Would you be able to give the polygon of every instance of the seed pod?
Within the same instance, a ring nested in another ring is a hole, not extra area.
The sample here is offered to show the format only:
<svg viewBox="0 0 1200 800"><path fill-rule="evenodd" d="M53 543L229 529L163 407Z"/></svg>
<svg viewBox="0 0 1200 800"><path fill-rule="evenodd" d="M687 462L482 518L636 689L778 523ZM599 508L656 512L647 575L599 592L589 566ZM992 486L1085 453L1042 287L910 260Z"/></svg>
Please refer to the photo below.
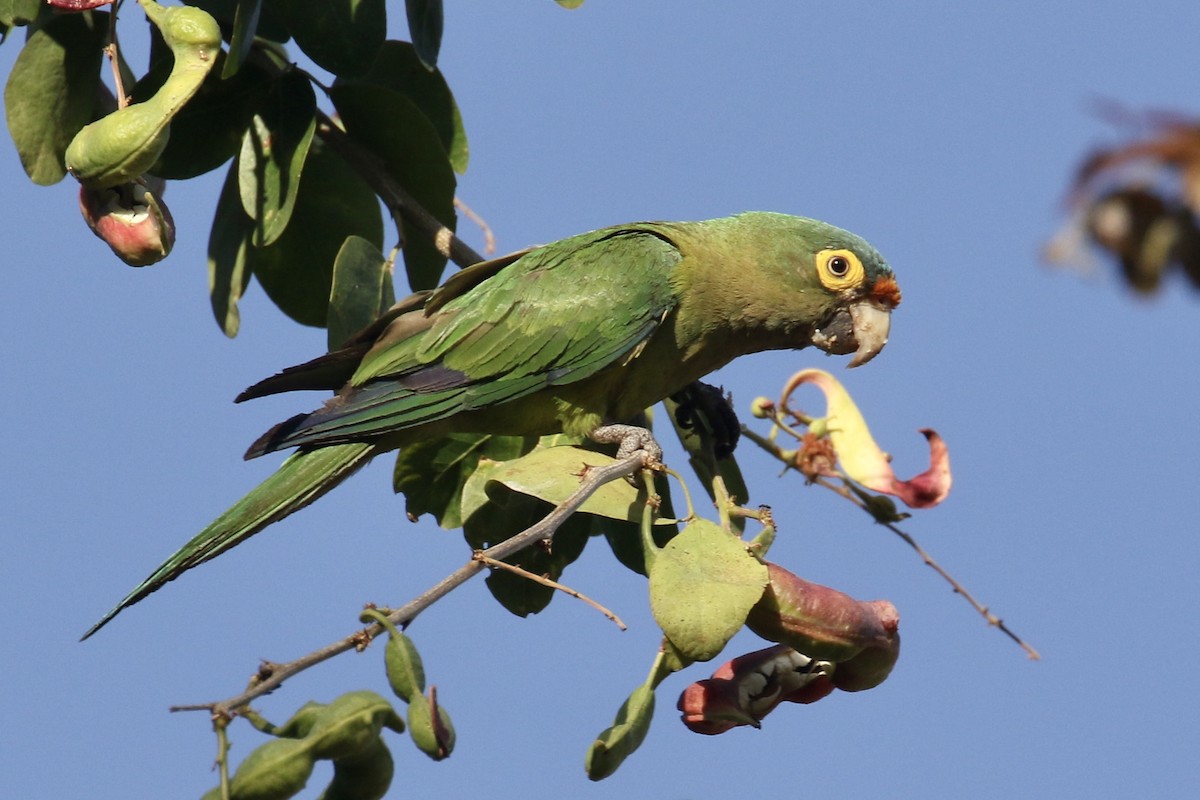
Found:
<svg viewBox="0 0 1200 800"><path fill-rule="evenodd" d="M422 660L411 639L402 632L396 631L390 634L385 650L385 667L390 686L397 697L409 703L413 697L421 695L425 688L425 677Z"/></svg>
<svg viewBox="0 0 1200 800"><path fill-rule="evenodd" d="M876 609L885 630L889 635L885 642L870 645L849 660L838 664L832 678L833 685L844 691L861 691L876 687L887 678L898 659L900 647L900 637L898 631L898 613L893 605L887 601L874 601L866 604Z"/></svg>
<svg viewBox="0 0 1200 800"><path fill-rule="evenodd" d="M783 702L812 703L828 695L835 688L829 677L836 669L830 662L816 660L783 645L775 646L742 655L722 665L710 678L695 682L686 688L677 702L684 724L694 732L713 736L743 724L759 728L759 722Z"/></svg>
<svg viewBox="0 0 1200 800"><path fill-rule="evenodd" d="M140 267L156 263L169 255L175 240L175 230L172 215L163 200L152 191L143 178L129 183L104 189L91 189L81 186L79 199L80 209L90 229L109 246L116 255L128 265Z"/></svg>
<svg viewBox="0 0 1200 800"><path fill-rule="evenodd" d="M363 690L343 694L321 710L307 737L311 744L314 757L321 759L340 759L364 752L378 736L383 726L403 730L403 724L387 700L374 692Z"/></svg>
<svg viewBox="0 0 1200 800"><path fill-rule="evenodd" d="M364 751L353 756L334 760L333 765L334 772L333 779L318 800L379 800L386 795L394 775L394 761L388 748L380 737L376 737Z"/></svg>
<svg viewBox="0 0 1200 800"><path fill-rule="evenodd" d="M291 739L274 739L253 750L239 766L231 779L230 794L232 800L284 800L293 796L302 790L311 774L314 762L307 743L303 740Z"/></svg>
<svg viewBox="0 0 1200 800"><path fill-rule="evenodd" d="M816 659L841 663L849 660L869 646L886 646L891 637L884 624L879 604L858 601L839 591L804 580L775 564L768 564L769 583L761 598L751 611L746 621L747 627L767 640L783 644Z"/></svg>
<svg viewBox="0 0 1200 800"><path fill-rule="evenodd" d="M308 701L302 706L282 725L271 731L276 736L286 738L303 738L307 736L321 717L321 712L326 708L326 704L318 703L314 701Z"/></svg>
<svg viewBox="0 0 1200 800"><path fill-rule="evenodd" d="M410 735L418 748L435 761L444 759L452 753L456 738L455 732L448 713L437 701L436 688L431 686L429 696L415 694L409 703L407 717Z"/></svg>
<svg viewBox="0 0 1200 800"><path fill-rule="evenodd" d="M166 147L171 119L197 91L214 64L221 45L220 29L213 17L201 9L192 6L164 7L150 0L139 0L149 18L160 30L175 59L170 75L158 92L146 101L121 108L82 128L67 148L65 160L67 168L86 188L101 189L131 182L150 169Z"/></svg>

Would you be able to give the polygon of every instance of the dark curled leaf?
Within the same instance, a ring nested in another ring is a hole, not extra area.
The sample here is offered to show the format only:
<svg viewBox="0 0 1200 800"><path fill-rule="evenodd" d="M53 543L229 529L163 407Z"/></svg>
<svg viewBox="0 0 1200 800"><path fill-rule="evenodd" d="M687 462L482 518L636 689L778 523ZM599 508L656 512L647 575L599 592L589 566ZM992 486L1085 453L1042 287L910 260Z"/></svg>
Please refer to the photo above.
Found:
<svg viewBox="0 0 1200 800"><path fill-rule="evenodd" d="M374 244L358 236L351 236L346 239L336 257L327 326L329 350L335 350L372 322L395 302L389 266L382 254Z"/></svg>
<svg viewBox="0 0 1200 800"><path fill-rule="evenodd" d="M275 81L259 112L255 114L243 137L238 163L240 193L244 211L257 222L255 243L259 246L273 244L285 230L291 217L298 191L301 173L310 148L316 125L316 98L309 80L299 72L289 71Z"/></svg>
<svg viewBox="0 0 1200 800"><path fill-rule="evenodd" d="M455 172L465 173L468 162L468 144L461 114L445 78L439 70L426 68L413 46L407 42L385 41L369 71L351 80L339 78L335 85L350 83L364 83L386 88L404 95L416 105L432 125L442 143Z"/></svg>
<svg viewBox="0 0 1200 800"><path fill-rule="evenodd" d="M358 235L381 249L383 230L378 202L368 185L336 155L322 148L314 141L301 178L291 223L274 244L256 249L253 260L254 273L273 302L291 318L302 324L323 327L327 321L334 262L346 236Z"/></svg>
<svg viewBox="0 0 1200 800"><path fill-rule="evenodd" d="M450 230L454 229L456 218L453 202L457 182L438 134L418 107L404 95L381 87L364 84L341 84L332 88L331 97L350 136L383 159L391 176L424 208ZM416 290L435 287L440 280L448 258L429 239L405 224L403 228L405 266L411 289Z"/></svg>
<svg viewBox="0 0 1200 800"><path fill-rule="evenodd" d="M277 0L274 4L301 50L317 64L335 75L346 76L361 74L369 68L385 38L386 32L386 8L384 0Z"/></svg>
<svg viewBox="0 0 1200 800"><path fill-rule="evenodd" d="M424 65L431 70L435 67L443 33L443 5L441 0L405 0L406 11L412 42Z"/></svg>
<svg viewBox="0 0 1200 800"><path fill-rule="evenodd" d="M515 437L478 434L456 434L423 442L403 448L397 456L393 477L394 491L405 494L407 514L415 518L427 513L433 514L443 528L454 529L462 526L462 497L465 484L482 463L493 464L512 459L530 451L538 441L531 437Z"/></svg>
<svg viewBox="0 0 1200 800"><path fill-rule="evenodd" d="M230 337L236 336L240 326L239 302L249 282L251 271L251 259L254 252L251 242L255 225L243 211L238 192L236 163L229 170L219 197L208 243L208 265L210 296L214 315L223 332Z"/></svg>

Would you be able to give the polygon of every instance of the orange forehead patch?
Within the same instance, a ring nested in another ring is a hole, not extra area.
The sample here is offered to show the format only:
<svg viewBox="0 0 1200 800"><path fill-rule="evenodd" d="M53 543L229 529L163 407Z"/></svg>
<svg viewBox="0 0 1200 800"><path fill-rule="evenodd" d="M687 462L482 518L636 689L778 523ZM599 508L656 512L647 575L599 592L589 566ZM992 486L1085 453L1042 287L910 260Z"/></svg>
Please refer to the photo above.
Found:
<svg viewBox="0 0 1200 800"><path fill-rule="evenodd" d="M890 308L898 306L901 301L901 291L894 277L886 276L877 280L871 290L869 297L880 305Z"/></svg>

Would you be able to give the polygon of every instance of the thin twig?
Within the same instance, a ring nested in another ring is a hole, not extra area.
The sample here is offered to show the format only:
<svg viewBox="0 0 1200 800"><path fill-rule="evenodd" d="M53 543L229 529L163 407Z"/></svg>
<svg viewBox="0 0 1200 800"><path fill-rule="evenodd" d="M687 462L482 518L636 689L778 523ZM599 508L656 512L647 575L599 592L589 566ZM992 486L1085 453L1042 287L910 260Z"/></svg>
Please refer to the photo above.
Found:
<svg viewBox="0 0 1200 800"><path fill-rule="evenodd" d="M1040 660L1040 654L981 603L958 581L926 552L913 537L900 529L893 523L872 517L902 539L918 554L927 565L948 582L955 593L960 595L992 626L1000 630L1022 648L1032 660ZM760 435L743 425L741 429L743 435L762 449L784 463L790 469L794 468L795 451L787 451L774 441ZM854 494L844 485L837 485L828 480L818 477L812 481L843 497L871 514L865 502Z"/></svg>
<svg viewBox="0 0 1200 800"><path fill-rule="evenodd" d="M960 595L979 613L984 617L988 624L998 628L1024 650L1031 660L1040 660L1040 654L981 603L954 577L928 554L911 535L898 528L894 523L877 520L909 545L921 558L926 565L932 569L947 582L955 593ZM870 513L863 501L857 497L846 487L836 485L826 479L818 477L814 482L849 500Z"/></svg>
<svg viewBox="0 0 1200 800"><path fill-rule="evenodd" d="M484 255L489 256L494 255L496 248L494 234L489 224L460 199L455 196L454 205L458 211L477 225L484 237Z"/></svg>
<svg viewBox="0 0 1200 800"><path fill-rule="evenodd" d="M465 267L486 259L454 234L455 233L426 210L393 178L382 159L362 146L338 126L319 108L316 112L317 121L316 134L358 174L385 203L394 216L401 218L434 244L438 251L459 266Z"/></svg>
<svg viewBox="0 0 1200 800"><path fill-rule="evenodd" d="M587 467L582 474L580 485L573 494L553 509L546 517L520 533L482 552L484 557L500 560L538 541L552 539L558 528L603 484L632 475L648 465L644 451L639 451L626 458L604 467ZM320 663L349 650L360 650L385 631L383 626L376 624L357 631L293 661L275 665L257 675L245 692L228 699L212 703L172 706L171 711L209 710L216 718L230 718L255 699L275 689L286 680ZM387 617L396 627L404 628L430 605L485 569L484 563L474 558L406 604L392 611Z"/></svg>
<svg viewBox="0 0 1200 800"><path fill-rule="evenodd" d="M489 568L502 569L537 583L563 592L591 606L615 623L623 632L627 627L615 613L580 592L555 581L547 576L533 573L519 566L485 556L482 551L475 551L473 558L480 561Z"/></svg>

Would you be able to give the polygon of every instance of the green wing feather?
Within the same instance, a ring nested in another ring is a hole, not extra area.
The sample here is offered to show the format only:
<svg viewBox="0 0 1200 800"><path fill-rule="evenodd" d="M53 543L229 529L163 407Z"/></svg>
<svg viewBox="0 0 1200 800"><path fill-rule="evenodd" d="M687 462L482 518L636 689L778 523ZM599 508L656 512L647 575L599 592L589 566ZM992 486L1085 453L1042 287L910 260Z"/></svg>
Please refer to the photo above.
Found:
<svg viewBox="0 0 1200 800"><path fill-rule="evenodd" d="M365 440L472 411L514 401L548 387L564 385L586 379L618 361L651 335L676 302L670 271L681 257L675 245L649 227L631 226L586 234L533 250L478 283L472 283L468 292L447 300L435 293L429 302L437 307L428 324L413 327L413 334L396 339L384 332L378 345L365 354L347 389L322 409L292 418L269 432L248 452L250 456L294 446L309 446Z"/></svg>

